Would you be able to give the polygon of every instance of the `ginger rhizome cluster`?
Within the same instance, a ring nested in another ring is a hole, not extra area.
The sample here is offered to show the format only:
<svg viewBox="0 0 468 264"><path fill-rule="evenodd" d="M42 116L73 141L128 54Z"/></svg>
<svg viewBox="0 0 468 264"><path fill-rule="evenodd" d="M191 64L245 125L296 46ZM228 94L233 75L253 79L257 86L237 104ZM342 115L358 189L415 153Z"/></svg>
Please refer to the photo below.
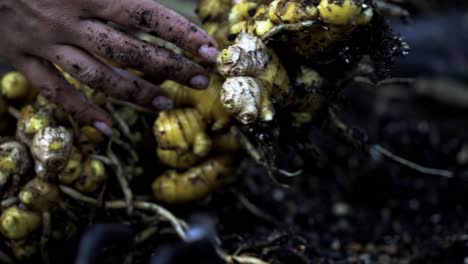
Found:
<svg viewBox="0 0 468 264"><path fill-rule="evenodd" d="M372 5L366 1L355 0L289 1L284 0L266 1L222 1L202 0L198 13L205 29L216 37L224 48L218 58L218 72L226 78L221 90L221 100L225 109L243 124L250 124L256 122L268 122L275 118L275 104L281 108L286 104L316 101L321 101L317 96L306 95L302 99L290 93L295 84L308 76L298 76L298 68L288 67L283 64L289 59L302 58L296 62L310 71L314 70L313 66L316 61L336 57L340 48L347 48L347 41L356 29L362 28L370 23L374 13ZM303 110L307 112L317 107L308 107ZM230 12L222 12L229 8ZM317 73L311 73L318 78Z"/></svg>
<svg viewBox="0 0 468 264"><path fill-rule="evenodd" d="M152 186L154 196L159 200L172 203L195 201L204 198L221 185L230 180L233 174L236 157L239 147L237 140L229 131L230 121L229 114L224 110L219 99L219 90L222 79L214 77L207 89L202 91L192 89L171 81L165 82L162 87L175 103L175 110L161 112L155 122L153 128L157 143L157 155L160 161L172 168L156 178Z"/></svg>
<svg viewBox="0 0 468 264"><path fill-rule="evenodd" d="M77 124L58 108L36 93L23 75L18 72L9 72L1 79L0 113L0 132L8 137L0 137L0 187L3 191L0 230L6 244L18 259L25 259L37 253L53 231L55 237L65 238L74 225L71 217L60 215L69 204L64 195L77 201L106 207L106 196L114 198L123 195L123 199L109 205L125 208L128 216L132 216L140 195L131 183L135 180L145 182L143 193L153 195L147 199L168 203L184 203L201 201L226 184L234 180L235 171L243 157L245 144L234 131L247 131L261 125L268 128L274 122L282 129L291 129L309 123L329 106L332 99L353 75L369 37L366 33L377 13L370 0L268 0L256 1L234 0L201 0L197 13L205 30L215 37L221 48L208 90L195 90L172 81L166 81L161 86L174 103L174 109L157 113L104 95L80 83L69 74L61 70L65 79L94 103L106 109L114 118L115 126L112 138L107 139L93 127ZM150 163L157 163L162 172L146 171L141 160L147 161L150 156ZM138 152L138 148L154 140L153 155ZM60 227L51 228L57 219L66 219ZM360 41L356 41L355 33L360 35ZM153 204L151 208L160 208Z"/></svg>
<svg viewBox="0 0 468 264"><path fill-rule="evenodd" d="M347 40L353 35L354 31L369 24L373 17L373 6L366 1L351 0L293 1L278 0L272 1L254 1L202 0L197 11L204 28L217 39L222 49L217 59L216 72L212 74L212 80L207 91L196 91L171 81L163 84L164 89L175 102L175 109L160 114L153 127L158 146L156 151L160 161L172 168L153 182L154 195L159 199L168 202L183 202L202 199L223 182L229 165L225 158L219 159L225 155L229 157L237 155L238 150L225 152L218 150L215 142L220 135L229 134L227 127L239 125L250 125L258 122L268 123L274 120L278 109L289 109L291 118L290 125L298 126L311 121L316 114L325 108L334 88L327 91L323 84L334 86L352 75L353 65L346 66L350 72L340 74L342 79L326 80L314 66L316 61L329 57L336 57L335 51L347 48ZM287 62L288 58L300 58L295 65ZM227 164L215 166L222 161ZM344 60L342 64L350 64ZM299 96L298 89L303 93Z"/></svg>
<svg viewBox="0 0 468 264"><path fill-rule="evenodd" d="M1 120L5 125L0 127L0 185L2 196L2 210L0 216L0 233L6 238L5 242L11 249L15 257L21 260L30 258L39 252L41 246L45 246L45 236L50 236L52 231L50 227L63 197L59 190L59 185L68 185L81 192L96 195L98 190L102 187L106 178L106 169L101 161L93 158L82 149L83 144L91 144L92 139L98 132L93 128L86 126L81 127L78 133L78 127L73 128L74 123L70 123L65 115L57 108L35 92L25 76L18 72L9 72L3 76L1 81L0 112ZM69 219L63 223L64 230L57 227L54 231L57 237L65 237L72 234L69 228L75 225ZM9 116L12 116L16 118L13 123Z"/></svg>

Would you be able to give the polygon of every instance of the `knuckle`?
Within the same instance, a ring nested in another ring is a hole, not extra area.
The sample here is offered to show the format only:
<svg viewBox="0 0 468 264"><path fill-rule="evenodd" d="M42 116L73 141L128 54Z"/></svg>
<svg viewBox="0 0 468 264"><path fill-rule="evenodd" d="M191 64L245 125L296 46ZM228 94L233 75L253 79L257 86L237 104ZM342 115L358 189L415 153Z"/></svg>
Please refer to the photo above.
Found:
<svg viewBox="0 0 468 264"><path fill-rule="evenodd" d="M94 88L98 88L102 86L105 83L106 77L105 73L101 70L97 69L88 68L82 70L77 73L77 79L85 83L89 86Z"/></svg>
<svg viewBox="0 0 468 264"><path fill-rule="evenodd" d="M159 89L151 89L150 87L146 87L137 92L136 99L137 102L141 104L146 104L150 103L153 98L153 97L157 95Z"/></svg>
<svg viewBox="0 0 468 264"><path fill-rule="evenodd" d="M158 8L150 8L138 6L135 6L128 14L131 20L133 25L135 25L140 28L147 30L151 30L153 31L157 29L159 25L159 23L158 19L154 19L159 16L159 12Z"/></svg>
<svg viewBox="0 0 468 264"><path fill-rule="evenodd" d="M151 53L147 45L140 45L129 40L121 40L114 43L114 48L116 51L114 55L118 61L120 61L128 65L135 67L141 67L144 63L145 59L150 55L144 55Z"/></svg>
<svg viewBox="0 0 468 264"><path fill-rule="evenodd" d="M57 96L56 89L55 89L49 85L45 84L46 85L41 85L37 86L37 88L40 92L42 96L43 96L47 99L53 102L57 102Z"/></svg>
<svg viewBox="0 0 468 264"><path fill-rule="evenodd" d="M93 118L96 114L96 110L94 106L89 101L85 101L87 102L79 104L74 104L73 106L69 108L67 112L68 112L75 118L79 120L84 123L90 123L92 122L94 118Z"/></svg>

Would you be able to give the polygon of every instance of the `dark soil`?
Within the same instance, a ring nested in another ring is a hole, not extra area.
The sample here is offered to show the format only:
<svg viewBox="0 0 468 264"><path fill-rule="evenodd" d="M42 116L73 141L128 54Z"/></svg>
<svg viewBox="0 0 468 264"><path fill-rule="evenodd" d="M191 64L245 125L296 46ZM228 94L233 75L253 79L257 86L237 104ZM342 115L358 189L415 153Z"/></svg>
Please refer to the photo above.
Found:
<svg viewBox="0 0 468 264"><path fill-rule="evenodd" d="M277 177L291 188L284 188L274 183L263 168L252 163L243 165L238 174L240 182L230 191L224 191L213 196L210 204L192 210L209 214L216 220L223 247L231 252L238 252L259 257L271 263L468 263L468 240L467 231L468 203L466 196L468 189L468 163L463 156L466 151L468 126L467 117L468 102L464 107L456 107L449 102L441 102L438 97L422 96L416 92L413 84L378 86L354 83L342 95L338 115L350 126L366 134L370 144L379 144L398 156L427 167L442 169L453 172L453 177L424 174L387 158L379 153L360 151L337 133L311 127L306 140L301 143L304 148L301 160L293 155L284 155L279 162L289 168L302 163L303 174L293 178ZM454 65L453 58L462 58L467 55L466 50L443 48L441 53L451 55L441 58L456 68L463 68L467 65ZM409 77L445 77L423 67L414 69ZM435 39L420 40L414 50L428 48ZM410 65L414 57L399 62L395 68ZM450 41L459 41L467 36L464 32ZM430 64L431 53L420 58ZM461 92L468 93L468 86L462 82ZM445 27L450 28L451 16L447 16ZM467 77L468 71L463 74L453 74L462 79ZM249 202L240 202L238 192ZM294 137L294 131L282 131ZM446 47L453 47L447 38Z"/></svg>
<svg viewBox="0 0 468 264"><path fill-rule="evenodd" d="M223 248L231 252L237 252L258 257L270 263L461 263L467 262L468 239L467 234L468 202L465 197L468 190L467 163L460 160L461 149L466 142L467 123L464 116L466 109L454 109L430 99L414 96L411 87L368 87L356 84L344 94L345 106L341 110L341 115L348 124L367 132L371 143L378 143L394 153L425 166L453 171L453 178L423 174L377 154L370 155L356 150L351 144L339 140L341 135L315 131L311 131L310 143L319 146L321 152L320 159L311 151L304 156L304 172L300 175L289 179L278 177L291 188L285 188L273 183L263 168L252 163L244 164L238 173L239 181L234 187L215 194L207 204L182 208L174 208L178 214L206 214L216 220ZM249 202L239 200L239 193ZM153 252L156 246L146 249ZM290 159L290 163L298 162Z"/></svg>
<svg viewBox="0 0 468 264"><path fill-rule="evenodd" d="M468 162L463 157L463 147L466 150L468 125L465 118L468 106L456 108L449 102L442 103L437 98L417 95L413 84L374 86L355 82L342 93L338 114L348 125L367 135L369 144L378 144L395 154L423 166L453 171L453 177L424 174L394 161L376 152L361 151L350 143L339 133L312 127L301 143L303 148L301 159L293 155L283 155L278 162L288 168L299 166L304 170L301 175L291 178L276 176L291 187L285 188L274 183L263 168L251 162L242 166L238 174L239 182L232 188L214 195L208 204L182 209L183 213L205 213L216 220L223 248L229 251L255 256L272 263L468 263L468 239L467 232L468 202L465 195L468 191ZM295 131L282 131L294 137ZM462 87L463 92L468 92L468 87ZM406 62L402 60L398 66L403 66ZM430 39L423 45L431 45Z"/></svg>
<svg viewBox="0 0 468 264"><path fill-rule="evenodd" d="M311 140L321 147L323 159L318 162L313 155L305 158L304 173L289 181L290 190L275 186L265 174L253 170L242 175L241 192L268 217L266 222L263 216L255 216L247 209L231 204L225 194L214 198L223 210L218 212L219 224L225 247L235 250L241 247L245 253L255 253L275 263L464 263L468 247L466 233L467 202L464 195L468 190L467 174L463 171L467 166L456 161L466 138L467 125L463 110L450 109L433 101L410 96L412 87L388 87L377 90L358 86L351 89L344 95L349 102L342 112L349 124L367 131L371 141L382 145L402 157L426 166L454 171L455 175L451 178L422 174L381 156L359 153L354 147L336 140L339 135L314 134ZM397 90L405 95L389 103L384 112L377 114L377 104L383 104L379 90Z"/></svg>

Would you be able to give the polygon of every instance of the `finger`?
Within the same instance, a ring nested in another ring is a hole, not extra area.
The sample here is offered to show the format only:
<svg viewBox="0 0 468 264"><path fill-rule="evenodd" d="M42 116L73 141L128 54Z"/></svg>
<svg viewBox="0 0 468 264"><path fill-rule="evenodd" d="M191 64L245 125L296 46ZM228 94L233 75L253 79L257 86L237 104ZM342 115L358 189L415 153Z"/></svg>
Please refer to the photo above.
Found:
<svg viewBox="0 0 468 264"><path fill-rule="evenodd" d="M159 76L176 81L195 88L207 88L209 80L205 71L201 66L188 59L169 50L149 44L149 43L139 40L100 22L88 20L83 22L82 27L82 35L77 38L78 45L83 48L104 58L118 63L123 66L137 69L149 75L154 75Z"/></svg>
<svg viewBox="0 0 468 264"><path fill-rule="evenodd" d="M203 30L178 13L152 0L121 0L117 1L113 0L108 0L106 8L96 9L96 15L103 19L109 20L122 25L138 29L154 35L173 43L194 55L198 55L208 61L212 62L216 62L216 57L219 52L217 48L216 41Z"/></svg>
<svg viewBox="0 0 468 264"><path fill-rule="evenodd" d="M86 99L82 93L72 87L64 78L50 63L34 57L28 57L15 65L17 69L25 74L29 80L40 92L44 97L57 105L79 122L84 124L93 125L105 134L109 135L111 133L112 119L106 112Z"/></svg>
<svg viewBox="0 0 468 264"><path fill-rule="evenodd" d="M137 77L122 73L115 70L92 55L78 48L71 46L57 46L50 49L48 58L56 64L60 66L64 71L70 74L79 81L94 89L102 92L110 96L134 102L141 105L146 106L152 105L160 110L167 110L172 107L172 103L170 99L166 97L161 88Z"/></svg>

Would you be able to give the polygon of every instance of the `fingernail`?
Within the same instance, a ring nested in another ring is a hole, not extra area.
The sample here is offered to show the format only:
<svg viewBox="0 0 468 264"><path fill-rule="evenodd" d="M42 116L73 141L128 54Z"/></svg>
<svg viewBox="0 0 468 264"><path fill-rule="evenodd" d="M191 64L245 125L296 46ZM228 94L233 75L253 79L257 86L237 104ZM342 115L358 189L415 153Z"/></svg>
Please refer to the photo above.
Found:
<svg viewBox="0 0 468 264"><path fill-rule="evenodd" d="M200 75L196 75L198 76L194 76L190 81L190 85L195 88L203 89L208 87L209 81L209 80L206 76Z"/></svg>
<svg viewBox="0 0 468 264"><path fill-rule="evenodd" d="M164 96L156 96L152 101L152 106L160 110L169 110L173 108L173 101L170 99Z"/></svg>
<svg viewBox="0 0 468 264"><path fill-rule="evenodd" d="M107 136L112 136L112 131L111 127L110 127L105 123L101 121L98 121L94 122L94 127Z"/></svg>
<svg viewBox="0 0 468 264"><path fill-rule="evenodd" d="M199 49L199 55L207 60L212 62L216 62L216 59L218 55L220 52L217 48L209 44L203 44Z"/></svg>

